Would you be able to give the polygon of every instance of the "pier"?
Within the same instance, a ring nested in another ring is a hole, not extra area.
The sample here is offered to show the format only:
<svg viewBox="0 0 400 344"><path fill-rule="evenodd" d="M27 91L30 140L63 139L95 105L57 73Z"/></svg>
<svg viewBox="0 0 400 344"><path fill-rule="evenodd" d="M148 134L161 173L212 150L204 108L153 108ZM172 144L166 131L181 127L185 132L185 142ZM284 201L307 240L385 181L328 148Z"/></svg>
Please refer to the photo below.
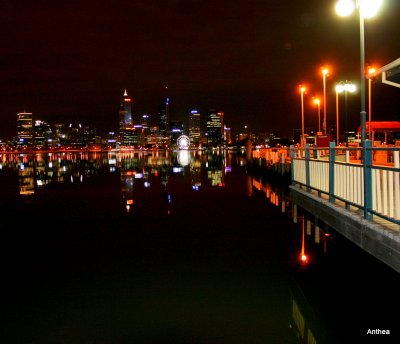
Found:
<svg viewBox="0 0 400 344"><path fill-rule="evenodd" d="M359 147L337 147L332 142L329 147L319 148L308 145L304 147L297 147L291 146L290 149L261 150L253 152L253 159L264 159L263 164L282 171L284 166L290 166L290 198L296 203L360 247L400 273L400 172L399 155L400 147L371 147L371 143L367 139L365 148Z"/></svg>

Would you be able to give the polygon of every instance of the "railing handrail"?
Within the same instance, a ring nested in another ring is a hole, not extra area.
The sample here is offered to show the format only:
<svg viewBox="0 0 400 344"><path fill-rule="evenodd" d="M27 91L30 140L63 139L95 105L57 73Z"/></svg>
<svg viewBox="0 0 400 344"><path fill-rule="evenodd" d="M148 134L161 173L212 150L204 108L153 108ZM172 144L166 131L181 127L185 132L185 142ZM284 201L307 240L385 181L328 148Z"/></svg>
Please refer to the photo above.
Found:
<svg viewBox="0 0 400 344"><path fill-rule="evenodd" d="M319 195L328 193L330 202L334 203L336 199L345 202L347 208L352 204L364 210L364 217L370 220L376 215L397 224L400 224L400 168L399 163L400 147L371 147L371 142L367 139L365 147L336 147L333 142L329 148L321 147L311 147L307 144L304 148L291 146L292 182L304 185L308 191L317 190ZM328 155L323 157L310 154L314 150L328 151ZM346 161L337 161L338 153L343 151L346 157ZM350 159L350 154L354 154L354 150L358 154L357 159ZM329 165L328 171L324 166ZM299 165L301 161L306 162Z"/></svg>

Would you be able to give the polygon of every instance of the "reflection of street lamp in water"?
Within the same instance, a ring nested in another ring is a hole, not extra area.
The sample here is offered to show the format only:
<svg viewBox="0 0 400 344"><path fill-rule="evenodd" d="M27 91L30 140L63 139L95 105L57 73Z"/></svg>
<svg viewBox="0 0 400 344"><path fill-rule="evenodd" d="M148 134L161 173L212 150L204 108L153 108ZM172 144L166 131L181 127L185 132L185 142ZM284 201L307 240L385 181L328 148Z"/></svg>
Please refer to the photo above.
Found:
<svg viewBox="0 0 400 344"><path fill-rule="evenodd" d="M302 264L306 264L308 262L308 258L305 251L305 220L303 215L302 220L302 242L300 258Z"/></svg>

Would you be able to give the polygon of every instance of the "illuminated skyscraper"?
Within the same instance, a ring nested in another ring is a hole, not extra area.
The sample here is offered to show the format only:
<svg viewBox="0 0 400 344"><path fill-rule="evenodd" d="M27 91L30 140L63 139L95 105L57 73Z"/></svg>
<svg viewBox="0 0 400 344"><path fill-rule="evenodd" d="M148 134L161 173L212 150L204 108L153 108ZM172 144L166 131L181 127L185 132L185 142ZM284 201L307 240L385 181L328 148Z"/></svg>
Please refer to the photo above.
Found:
<svg viewBox="0 0 400 344"><path fill-rule="evenodd" d="M223 137L224 137L223 127L224 128L224 112L218 112L213 109L208 110L207 119L207 144L211 146L218 146L224 143Z"/></svg>
<svg viewBox="0 0 400 344"><path fill-rule="evenodd" d="M146 114L143 114L141 119L141 123L143 131L146 137L150 132L150 115Z"/></svg>
<svg viewBox="0 0 400 344"><path fill-rule="evenodd" d="M133 126L132 110L131 99L128 95L126 89L125 91L120 105L119 114L119 132L121 145L125 146L129 146L133 144L134 129Z"/></svg>
<svg viewBox="0 0 400 344"><path fill-rule="evenodd" d="M32 113L23 112L17 114L17 131L18 143L22 145L29 145L33 144L33 117Z"/></svg>
<svg viewBox="0 0 400 344"><path fill-rule="evenodd" d="M167 141L169 133L169 128L170 108L170 99L171 98L167 97L161 102L159 110L159 129L160 135L164 137Z"/></svg>
<svg viewBox="0 0 400 344"><path fill-rule="evenodd" d="M46 122L42 120L35 120L34 127L34 145L37 147L43 147L48 145L51 140L52 133L51 126Z"/></svg>
<svg viewBox="0 0 400 344"><path fill-rule="evenodd" d="M196 110L194 109L190 111L189 116L189 135L190 141L192 146L198 146L200 141L201 130L200 113Z"/></svg>

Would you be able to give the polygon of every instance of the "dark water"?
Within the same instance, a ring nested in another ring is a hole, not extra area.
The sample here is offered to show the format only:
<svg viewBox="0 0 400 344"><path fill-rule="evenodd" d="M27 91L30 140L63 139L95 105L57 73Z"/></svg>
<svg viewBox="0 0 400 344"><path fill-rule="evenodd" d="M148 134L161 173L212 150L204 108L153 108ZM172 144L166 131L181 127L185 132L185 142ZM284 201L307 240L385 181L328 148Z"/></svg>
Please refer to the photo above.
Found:
<svg viewBox="0 0 400 344"><path fill-rule="evenodd" d="M297 207L297 213L287 196L287 186L264 176L255 176L240 155L224 153L150 152L149 153L101 154L76 153L28 156L2 155L0 175L0 213L2 294L0 343L213 343L396 343L399 338L400 326L398 322L400 275L365 253ZM366 335L368 329L390 330L390 335ZM301 253L308 258L301 262Z"/></svg>

